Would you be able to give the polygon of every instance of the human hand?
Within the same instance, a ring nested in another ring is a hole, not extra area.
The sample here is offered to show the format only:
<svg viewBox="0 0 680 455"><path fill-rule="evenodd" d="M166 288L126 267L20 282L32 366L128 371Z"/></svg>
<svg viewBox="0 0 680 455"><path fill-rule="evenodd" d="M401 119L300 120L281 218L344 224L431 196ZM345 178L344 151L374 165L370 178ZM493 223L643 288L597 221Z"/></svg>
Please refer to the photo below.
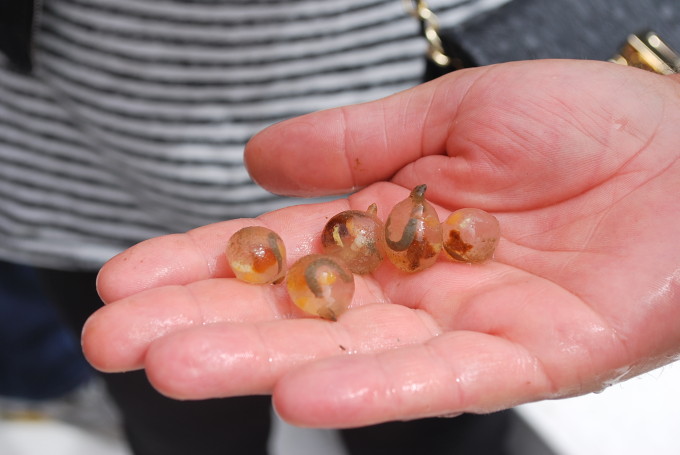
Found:
<svg viewBox="0 0 680 455"><path fill-rule="evenodd" d="M565 61L508 64L458 72L380 101L312 114L278 124L257 135L247 147L246 161L255 180L277 193L315 195L362 189L348 199L284 209L253 220L235 220L146 241L117 256L102 268L97 286L106 305L91 317L83 332L83 349L94 366L108 372L144 368L153 384L165 395L185 399L271 393L281 417L301 426L352 427L390 420L497 410L525 402L587 393L676 359L680 352L680 205L677 200L680 188L680 87L678 80L606 63ZM371 276L355 277L357 289L352 308L336 322L300 317L281 286L254 286L234 280L223 253L231 233L246 225L263 224L280 234L287 246L290 262L319 248L319 234L328 217L349 208L364 209L376 201L381 218L417 184L428 184L427 198L437 205L441 219L459 207L478 207L493 213L501 222L502 236L494 260L477 266L443 260L421 273L405 274L386 262Z"/></svg>

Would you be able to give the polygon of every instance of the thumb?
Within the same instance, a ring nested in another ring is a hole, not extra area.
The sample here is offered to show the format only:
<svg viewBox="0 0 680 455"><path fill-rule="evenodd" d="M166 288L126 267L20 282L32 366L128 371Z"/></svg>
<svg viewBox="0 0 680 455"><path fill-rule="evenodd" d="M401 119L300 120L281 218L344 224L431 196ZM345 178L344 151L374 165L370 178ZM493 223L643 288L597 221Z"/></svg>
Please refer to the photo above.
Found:
<svg viewBox="0 0 680 455"><path fill-rule="evenodd" d="M404 166L425 155L445 153L447 134L459 102L476 73L472 71L448 76L377 101L312 113L276 124L255 135L246 146L245 161L252 178L263 187L275 193L296 196L311 196L346 193L374 182L389 179Z"/></svg>

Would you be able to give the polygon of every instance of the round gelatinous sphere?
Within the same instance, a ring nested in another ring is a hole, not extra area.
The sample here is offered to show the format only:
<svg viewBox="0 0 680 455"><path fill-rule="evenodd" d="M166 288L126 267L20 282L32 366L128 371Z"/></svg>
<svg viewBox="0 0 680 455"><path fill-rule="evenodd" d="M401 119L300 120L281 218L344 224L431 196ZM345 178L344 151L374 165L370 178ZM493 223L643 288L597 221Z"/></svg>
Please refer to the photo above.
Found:
<svg viewBox="0 0 680 455"><path fill-rule="evenodd" d="M226 255L231 268L238 279L252 284L263 284L281 281L284 276L286 268L286 251L282 239L274 232L266 228L258 226L250 226L237 231L229 240Z"/></svg>
<svg viewBox="0 0 680 455"><path fill-rule="evenodd" d="M330 320L334 320L349 307L353 297L355 287L353 276L347 265L337 258L327 255L313 254L304 257L297 261L290 269L287 275L286 281L288 292L294 304L306 312Z"/></svg>
<svg viewBox="0 0 680 455"><path fill-rule="evenodd" d="M409 272L417 272L434 264L442 247L442 228L435 210L433 206L425 200L424 195L427 185L420 185L413 189L408 198L395 205L387 219L385 226L385 237L387 248L387 255L393 264L402 270Z"/></svg>
<svg viewBox="0 0 680 455"><path fill-rule="evenodd" d="M384 238L384 224L376 217L377 209L376 204L372 204L366 212L355 210L344 211L332 217L323 229L321 238L323 250L325 254L336 256L343 260L353 273L362 274L370 273L376 269L385 257Z"/></svg>
<svg viewBox="0 0 680 455"><path fill-rule="evenodd" d="M465 208L453 212L442 224L444 241L443 246L448 255L455 260L466 262L481 262L491 258L493 254L500 237L500 226L498 220L492 215L480 209L474 208Z"/></svg>

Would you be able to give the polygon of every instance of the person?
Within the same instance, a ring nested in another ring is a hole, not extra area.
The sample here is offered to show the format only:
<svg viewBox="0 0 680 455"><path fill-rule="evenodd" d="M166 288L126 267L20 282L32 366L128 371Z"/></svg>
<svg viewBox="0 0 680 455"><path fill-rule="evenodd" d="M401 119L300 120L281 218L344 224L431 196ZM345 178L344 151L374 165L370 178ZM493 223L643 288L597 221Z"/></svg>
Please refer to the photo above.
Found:
<svg viewBox="0 0 680 455"><path fill-rule="evenodd" d="M286 303L275 288L245 287L231 280L220 250L235 228L253 220L229 221L139 244L108 263L99 276L99 291L108 304L91 318L83 334L84 349L93 365L110 372L144 368L154 385L165 394L182 400L272 393L278 413L291 422L306 426L358 427L387 421L501 409L525 401L587 391L625 369L630 375L667 360L678 348L664 321L671 321L677 278L670 269L675 246L661 245L655 240L674 231L657 214L672 218L672 200L636 180L646 177L667 191L675 183L668 127L675 112L659 100L674 96L674 81L605 63L575 62L536 62L463 71L376 103L323 112L272 127L251 141L245 158L254 180L279 193L307 196L360 190L349 199L354 207L375 201L383 209L403 197L409 186L427 181L429 198L445 212L463 204L492 210L503 223L504 236L495 261L477 269L444 263L414 276L397 275L386 265L359 285L355 308L335 323L286 319ZM30 181L22 195L33 211L6 210L13 224L29 223L34 213L58 213L36 237L6 244L14 257L60 265L93 264L134 240L218 219L254 215L259 211L291 204L259 191L242 172L239 145L256 127L322 107L364 101L412 83L423 67L412 65L422 48L409 49L399 34L347 44L336 30L315 54L295 54L304 36L280 40L282 17L308 18L295 9L274 9L263 22L252 19L264 9L245 9L238 18L194 2L185 28L187 5L175 5L154 22L151 3L97 2L99 6L65 1L47 3L41 77L48 87L14 75L8 76L13 101L45 122L26 151L33 157L47 148L51 156L25 168L54 170L66 139L74 148L73 165L56 169L79 183L38 205L34 191L58 188L51 179ZM181 402L173 409L131 399L129 433L159 436L146 446L176 446L179 439L200 453L240 443L209 438L228 427L255 444L266 431L241 431L252 416L238 412L263 408L245 403L232 408L234 417L204 418L203 402ZM322 205L294 206L259 218L296 247L290 259L315 247L313 240L324 218L349 205L342 199ZM223 54L236 37L204 27L219 17L253 40L248 52ZM435 419L439 431L414 434L420 449L435 434L451 442L454 429L470 415L455 419ZM84 288L68 282L76 274L49 272L65 294ZM169 417L178 421L176 434L156 431ZM408 424L381 443L402 441ZM378 52L386 42L400 48L396 55ZM251 31L253 24L269 26L266 38ZM621 226L615 216L634 216L636 224ZM347 50L367 56L369 60L345 60ZM350 78L378 73L383 82ZM219 107L232 102L242 116ZM355 32L371 28L343 26L340 30ZM120 387L119 401L134 394ZM366 8L350 8L363 20ZM80 200L77 207L63 203L70 197ZM483 431L478 443L495 440ZM622 88L633 98L621 104ZM323 79L342 69L343 78ZM353 100L338 96L354 89ZM135 12L134 26L123 18ZM201 42L185 47L188 36ZM9 154L14 164L25 155ZM222 410L226 401L209 401ZM251 71L239 73L237 61ZM30 104L17 102L32 93ZM325 11L317 19L336 17Z"/></svg>
<svg viewBox="0 0 680 455"><path fill-rule="evenodd" d="M348 199L286 208L251 220L224 221L187 232L148 240L127 250L102 268L98 286L106 305L90 318L83 333L84 349L91 363L107 372L145 368L154 386L167 395L187 399L271 392L278 413L295 424L318 427L353 427L387 421L471 412L484 413L530 401L584 394L675 360L680 352L680 337L674 323L680 316L679 233L680 141L680 76L663 76L610 63L583 61L534 61L463 70L379 101L310 114L274 125L253 138L246 149L246 163L256 182L279 194L313 195L354 192ZM502 236L494 260L476 267L444 260L419 273L405 274L386 262L369 277L358 277L353 306L336 321L290 318L290 304L276 286L259 287L234 280L222 252L227 238L241 226L255 224L271 227L290 247L289 262L319 248L318 237L326 220L338 211L378 203L381 217L414 186L427 181L429 198L444 216L458 207L475 206L492 212L501 222Z"/></svg>
<svg viewBox="0 0 680 455"><path fill-rule="evenodd" d="M86 318L102 305L95 289L95 274L105 261L138 241L222 220L249 217L297 203L299 199L274 196L256 185L245 170L242 153L245 142L264 126L311 111L379 98L414 85L422 80L425 46L415 20L404 12L399 0L373 0L306 2L239 2L80 0L8 1L0 3L0 213L0 259L36 267L44 290L59 306L73 330L79 333ZM108 391L119 407L129 444L135 454L238 453L265 453L270 423L270 397L264 396L186 401L171 400L153 391L142 371L103 375ZM385 450L411 452L430 441L434 453L470 443L499 446L508 421L505 413L491 416L465 416L454 421L437 419L342 432L351 453L373 452L374 444ZM443 0L437 8L443 23L456 23L498 6L502 1Z"/></svg>

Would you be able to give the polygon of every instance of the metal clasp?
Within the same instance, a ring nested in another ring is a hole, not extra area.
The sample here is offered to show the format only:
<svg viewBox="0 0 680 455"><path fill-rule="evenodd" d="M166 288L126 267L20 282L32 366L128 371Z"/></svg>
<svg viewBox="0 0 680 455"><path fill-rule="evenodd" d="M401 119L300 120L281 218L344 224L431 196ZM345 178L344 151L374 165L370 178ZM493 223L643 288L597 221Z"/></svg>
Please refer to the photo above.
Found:
<svg viewBox="0 0 680 455"><path fill-rule="evenodd" d="M439 22L435 13L430 9L425 0L402 0L405 10L411 15L417 18L421 22L423 29L423 33L428 43L427 57L438 66L443 67L451 66L452 60L445 52L442 41L439 35Z"/></svg>
<svg viewBox="0 0 680 455"><path fill-rule="evenodd" d="M609 60L615 63L640 68L660 74L672 74L680 72L680 55L666 44L655 32L649 31L644 33L630 35L625 42L617 55Z"/></svg>

